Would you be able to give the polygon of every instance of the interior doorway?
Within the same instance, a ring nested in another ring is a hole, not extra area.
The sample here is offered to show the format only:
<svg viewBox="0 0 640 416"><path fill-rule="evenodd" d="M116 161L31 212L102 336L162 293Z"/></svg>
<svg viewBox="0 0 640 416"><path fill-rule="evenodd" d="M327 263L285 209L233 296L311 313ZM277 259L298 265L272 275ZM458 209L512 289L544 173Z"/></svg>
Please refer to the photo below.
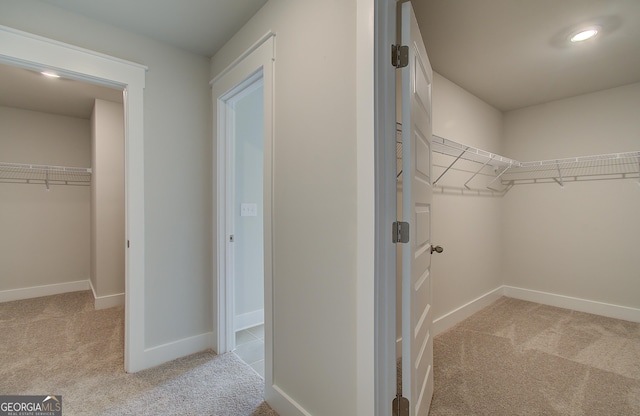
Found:
<svg viewBox="0 0 640 416"><path fill-rule="evenodd" d="M114 361L123 367L125 282L125 222L124 121L123 88L101 86L49 73L43 73L10 64L0 63L0 173L0 257L0 303L16 301L21 306L12 317L25 320L45 305L54 310L62 305L74 303L81 306L65 310L58 319L74 330L67 341L90 349L95 338L80 336L80 328L95 320L96 310L118 307L115 311L98 312L111 318L104 324L112 329L112 337L107 341L116 355ZM29 354L38 354L43 350L21 347L27 354L16 358L16 362L29 359ZM70 345L53 340L48 345L62 353ZM39 321L49 319L46 315L35 319ZM10 305L3 305L4 310L11 311Z"/></svg>
<svg viewBox="0 0 640 416"><path fill-rule="evenodd" d="M232 322L234 335L231 340L233 351L264 378L264 205L263 200L264 138L263 123L264 115L262 74L258 73L241 84L231 92L231 96L226 101L228 126L227 145L228 159L230 163L227 167L228 186L226 190L227 212L228 253L232 259L227 266L227 279L233 294L230 298L228 311L232 313L233 318Z"/></svg>
<svg viewBox="0 0 640 416"><path fill-rule="evenodd" d="M143 107L143 92L146 67L94 52L46 39L0 25L0 62L35 71L54 69L58 75L66 78L124 90L125 212L125 233L127 240L127 247L125 259L125 323L124 367L127 372L134 372L151 365L145 359L144 336L144 313L140 305L144 305L144 196Z"/></svg>
<svg viewBox="0 0 640 416"><path fill-rule="evenodd" d="M265 399L269 400L273 393L273 323L272 256L273 98L274 34L268 33L249 49L239 56L237 60L211 81L214 112L214 157L216 161L214 207L217 219L213 234L217 248L214 263L214 297L216 304L214 311L214 332L213 348L218 354L234 351L257 371L265 380Z"/></svg>

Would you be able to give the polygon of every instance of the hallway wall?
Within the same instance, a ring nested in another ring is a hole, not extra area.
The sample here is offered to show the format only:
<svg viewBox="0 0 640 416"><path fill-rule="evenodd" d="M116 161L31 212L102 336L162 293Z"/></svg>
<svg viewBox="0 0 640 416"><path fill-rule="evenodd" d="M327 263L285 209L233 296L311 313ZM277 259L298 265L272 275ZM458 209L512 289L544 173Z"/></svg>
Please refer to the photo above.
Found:
<svg viewBox="0 0 640 416"><path fill-rule="evenodd" d="M211 78L215 77L268 31L276 32L275 97L273 224L273 259L274 325L273 388L267 379L267 392L277 389L279 396L274 405L287 401L290 414L296 414L295 405L314 415L356 415L357 381L357 306L356 227L357 223L356 76L354 54L342 55L339 65L334 61L335 45L345 43L356 49L356 1L331 0L320 2L302 2L291 0L270 0L211 60Z"/></svg>

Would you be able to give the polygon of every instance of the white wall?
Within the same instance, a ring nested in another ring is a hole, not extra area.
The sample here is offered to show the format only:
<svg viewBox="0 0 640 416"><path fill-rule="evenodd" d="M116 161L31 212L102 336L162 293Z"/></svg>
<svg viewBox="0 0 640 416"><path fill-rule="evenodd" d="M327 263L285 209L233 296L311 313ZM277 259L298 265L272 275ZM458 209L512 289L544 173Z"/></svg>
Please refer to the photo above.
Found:
<svg viewBox="0 0 640 416"><path fill-rule="evenodd" d="M259 87L249 94L243 97L234 104L235 116L235 189L234 223L235 287L235 330L264 323L264 306L263 207L263 161L264 155L263 146L263 88ZM256 203L257 210L255 216L241 216L241 203Z"/></svg>
<svg viewBox="0 0 640 416"><path fill-rule="evenodd" d="M504 280L507 285L635 308L640 308L640 257L637 252L640 245L640 189L636 179L565 183L564 189L556 184L519 185L513 188L504 198ZM639 83L505 113L505 154L521 161L550 159L640 150L640 120L638 116L638 104L640 100L640 83Z"/></svg>
<svg viewBox="0 0 640 416"><path fill-rule="evenodd" d="M501 225L503 212L501 197L479 196L472 193L450 192L442 193L434 192L432 220L432 243L443 246L444 253L432 256L433 292L434 316L436 320L481 296L499 287L502 283L501 265L502 261ZM433 134L468 145L501 154L502 138L502 113L438 74L434 73L432 97L433 115ZM471 167L459 162L456 166L467 171L450 170L438 184L460 188L477 168L477 164ZM433 175L435 180L454 159L433 154ZM470 186L480 188L485 178L478 178L480 185L470 181Z"/></svg>
<svg viewBox="0 0 640 416"><path fill-rule="evenodd" d="M91 280L95 296L98 298L110 295L123 294L125 289L125 239L124 162L124 109L122 104L96 99L91 118L92 163L91 232Z"/></svg>
<svg viewBox="0 0 640 416"><path fill-rule="evenodd" d="M273 373L275 385L311 415L356 415L357 372L356 271L356 89L355 54L344 54L336 61L336 45L346 45L347 50L355 51L356 27L356 1L303 2L288 0L270 0L212 60L212 78L221 71L269 30L276 32L273 229L274 340Z"/></svg>
<svg viewBox="0 0 640 416"><path fill-rule="evenodd" d="M88 280L90 271L89 253L90 239L90 186L50 185L50 192L44 185L0 183L0 277L0 291ZM11 163L44 164L61 166L90 167L90 125L88 120L0 106L0 161Z"/></svg>
<svg viewBox="0 0 640 416"><path fill-rule="evenodd" d="M209 75L209 59L37 1L23 2L0 0L0 24L146 65L149 69L146 75L144 96L145 218L145 344L147 348L183 341L178 350L188 353L191 337L206 337L212 331L211 208L211 105L208 87Z"/></svg>

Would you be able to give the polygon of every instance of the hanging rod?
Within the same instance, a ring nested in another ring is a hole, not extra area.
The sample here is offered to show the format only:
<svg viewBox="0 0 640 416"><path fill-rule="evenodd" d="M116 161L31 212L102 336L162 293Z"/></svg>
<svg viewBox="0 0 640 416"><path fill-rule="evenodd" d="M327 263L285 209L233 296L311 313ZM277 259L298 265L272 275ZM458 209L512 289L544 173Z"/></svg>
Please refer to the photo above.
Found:
<svg viewBox="0 0 640 416"><path fill-rule="evenodd" d="M49 184L78 185L90 185L92 170L91 168L72 167L48 165L24 164L0 162L0 182L17 183L44 184L49 189Z"/></svg>

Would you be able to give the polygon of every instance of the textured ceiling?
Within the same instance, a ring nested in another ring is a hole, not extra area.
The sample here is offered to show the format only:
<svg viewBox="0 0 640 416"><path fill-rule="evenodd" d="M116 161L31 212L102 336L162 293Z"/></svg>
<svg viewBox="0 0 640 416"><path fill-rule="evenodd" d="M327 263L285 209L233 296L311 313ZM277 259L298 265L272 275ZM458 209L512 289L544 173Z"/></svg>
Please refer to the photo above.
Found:
<svg viewBox="0 0 640 416"><path fill-rule="evenodd" d="M420 0L413 3L431 63L435 71L502 111L506 111L632 83L640 82L640 0ZM597 24L603 27L598 37L580 44L570 44L568 39L573 30L588 24Z"/></svg>

